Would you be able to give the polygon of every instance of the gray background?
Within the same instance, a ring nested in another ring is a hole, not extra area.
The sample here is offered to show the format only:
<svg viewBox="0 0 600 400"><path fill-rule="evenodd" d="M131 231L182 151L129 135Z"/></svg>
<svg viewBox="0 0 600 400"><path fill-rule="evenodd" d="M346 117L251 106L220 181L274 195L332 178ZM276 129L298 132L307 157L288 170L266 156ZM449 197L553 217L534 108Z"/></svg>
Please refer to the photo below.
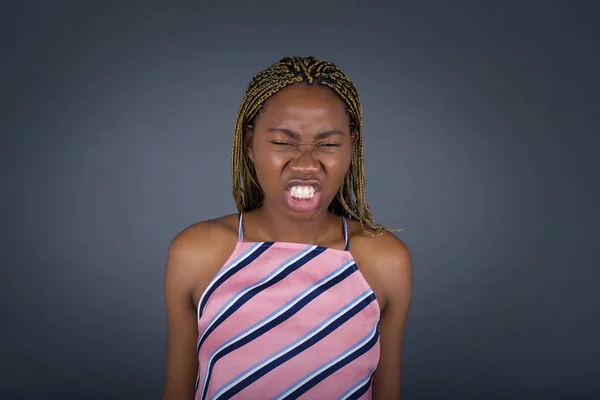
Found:
<svg viewBox="0 0 600 400"><path fill-rule="evenodd" d="M236 211L231 196L229 157L234 120L243 92L251 76L283 56L309 54L336 62L357 84L364 105L368 198L378 220L389 226L409 229L399 234L412 251L414 266L414 300L406 336L403 383L405 399L582 398L599 392L599 302L592 298L598 287L598 237L600 193L598 185L600 51L598 5L590 1L439 1L399 1L392 5L354 1L306 2L163 2L21 1L1 5L2 196L0 374L1 398L159 398L162 390L165 342L165 317L162 289L166 251L172 237L190 223Z"/></svg>

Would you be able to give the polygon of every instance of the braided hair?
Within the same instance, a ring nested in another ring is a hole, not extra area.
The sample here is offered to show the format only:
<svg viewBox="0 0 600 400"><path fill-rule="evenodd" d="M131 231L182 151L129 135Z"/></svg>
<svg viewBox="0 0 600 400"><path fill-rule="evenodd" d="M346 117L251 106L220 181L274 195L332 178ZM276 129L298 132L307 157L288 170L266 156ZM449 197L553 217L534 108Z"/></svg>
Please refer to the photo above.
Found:
<svg viewBox="0 0 600 400"><path fill-rule="evenodd" d="M329 210L334 213L358 221L366 232L380 234L385 227L373 222L372 213L365 199L366 174L364 162L362 133L363 113L357 89L345 73L331 62L316 59L310 56L302 57L289 56L283 58L252 78L243 98L236 118L232 148L231 167L233 186L233 195L238 211L248 211L262 206L264 194L258 182L253 164L250 160L244 146L244 132L252 128L255 119L264 103L273 95L287 86L298 83L315 84L329 88L345 102L350 121L350 131L352 136L356 136L353 147L350 167L335 197L329 205Z"/></svg>

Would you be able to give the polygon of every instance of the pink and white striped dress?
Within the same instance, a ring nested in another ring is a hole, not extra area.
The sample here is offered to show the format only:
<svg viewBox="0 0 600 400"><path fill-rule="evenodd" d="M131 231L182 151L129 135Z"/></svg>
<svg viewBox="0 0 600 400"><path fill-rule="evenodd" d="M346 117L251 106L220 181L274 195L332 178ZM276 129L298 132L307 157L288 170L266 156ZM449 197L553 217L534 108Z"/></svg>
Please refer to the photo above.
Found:
<svg viewBox="0 0 600 400"><path fill-rule="evenodd" d="M238 242L230 258L207 287L198 304L198 337L197 352L199 364L195 399L371 399L371 379L379 360L379 339L378 326L380 311L375 295L356 265L349 250L346 220L342 219L346 247L344 251L315 245L283 242L243 242L243 215L240 213Z"/></svg>

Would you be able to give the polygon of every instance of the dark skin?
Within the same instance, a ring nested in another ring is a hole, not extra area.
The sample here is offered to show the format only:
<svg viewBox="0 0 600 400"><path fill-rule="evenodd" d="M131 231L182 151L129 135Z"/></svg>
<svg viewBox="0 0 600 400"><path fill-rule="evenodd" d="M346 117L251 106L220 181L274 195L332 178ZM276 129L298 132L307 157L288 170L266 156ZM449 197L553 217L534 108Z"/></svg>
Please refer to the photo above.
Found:
<svg viewBox="0 0 600 400"><path fill-rule="evenodd" d="M349 167L354 140L350 132L349 119L343 102L330 89L300 84L285 88L268 100L256 119L254 129L246 133L246 145L249 157L253 161L265 199L262 207L244 214L245 241L278 241L308 243L344 250L340 216L331 215L327 209ZM237 213L216 219L201 222L188 227L174 239L170 246L165 277L165 297L167 312L167 352L164 400L193 398L198 363L196 357L197 324L196 305L206 287L231 254L237 242ZM381 312L380 326L380 360L373 379L373 400L400 400L402 347L412 290L411 256L407 248L395 235L386 231L380 236L372 237L366 234L358 222L348 221L352 257L377 297ZM284 196L285 184L293 179L310 179L318 182L321 188L321 200L317 208L309 212L299 212L287 207ZM298 143L312 144L298 147Z"/></svg>

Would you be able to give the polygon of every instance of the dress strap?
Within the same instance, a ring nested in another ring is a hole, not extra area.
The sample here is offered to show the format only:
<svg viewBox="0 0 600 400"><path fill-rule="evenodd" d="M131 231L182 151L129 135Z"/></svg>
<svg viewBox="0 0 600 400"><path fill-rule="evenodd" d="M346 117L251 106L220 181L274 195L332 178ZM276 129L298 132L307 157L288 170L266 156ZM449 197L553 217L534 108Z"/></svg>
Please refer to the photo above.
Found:
<svg viewBox="0 0 600 400"><path fill-rule="evenodd" d="M243 237L244 233L243 228L243 214L244 213L240 212L238 218L238 241L241 242L243 241Z"/></svg>
<svg viewBox="0 0 600 400"><path fill-rule="evenodd" d="M347 226L347 222L345 217L343 215L342 217L343 231L344 235L345 247L345 251L349 251L349 244L350 246L348 233Z"/></svg>

